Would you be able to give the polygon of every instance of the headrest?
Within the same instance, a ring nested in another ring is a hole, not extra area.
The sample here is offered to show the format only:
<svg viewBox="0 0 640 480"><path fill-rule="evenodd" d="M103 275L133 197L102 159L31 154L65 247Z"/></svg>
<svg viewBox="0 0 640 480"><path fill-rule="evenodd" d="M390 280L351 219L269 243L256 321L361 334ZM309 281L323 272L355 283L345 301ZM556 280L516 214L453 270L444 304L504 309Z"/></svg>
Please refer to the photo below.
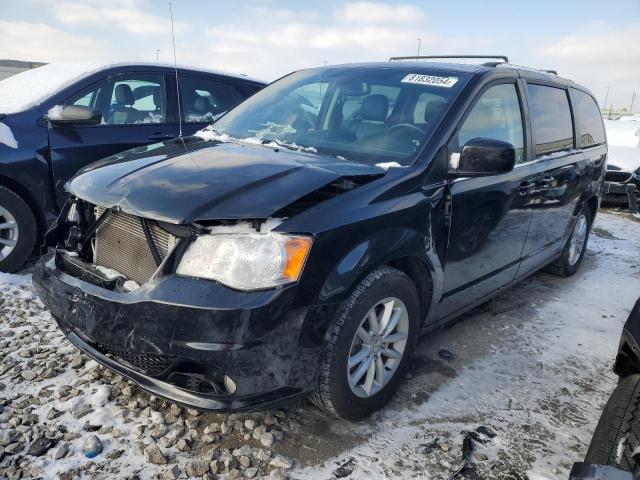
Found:
<svg viewBox="0 0 640 480"><path fill-rule="evenodd" d="M155 87L152 92L153 96L153 101L156 108L157 109L161 109L162 107L162 99L161 88L159 87Z"/></svg>
<svg viewBox="0 0 640 480"><path fill-rule="evenodd" d="M424 119L427 124L435 123L439 118L442 114L445 109L446 103L442 100L433 100L426 103L425 110Z"/></svg>
<svg viewBox="0 0 640 480"><path fill-rule="evenodd" d="M388 113L389 103L388 99L385 95L379 94L372 94L365 98L362 103L360 112L362 120L383 122L385 121Z"/></svg>
<svg viewBox="0 0 640 480"><path fill-rule="evenodd" d="M211 106L209 100L206 98L201 96L197 96L194 102L194 107L196 111L205 113L211 111Z"/></svg>
<svg viewBox="0 0 640 480"><path fill-rule="evenodd" d="M115 88L115 99L118 104L128 105L132 105L136 102L131 88L128 84L118 84Z"/></svg>

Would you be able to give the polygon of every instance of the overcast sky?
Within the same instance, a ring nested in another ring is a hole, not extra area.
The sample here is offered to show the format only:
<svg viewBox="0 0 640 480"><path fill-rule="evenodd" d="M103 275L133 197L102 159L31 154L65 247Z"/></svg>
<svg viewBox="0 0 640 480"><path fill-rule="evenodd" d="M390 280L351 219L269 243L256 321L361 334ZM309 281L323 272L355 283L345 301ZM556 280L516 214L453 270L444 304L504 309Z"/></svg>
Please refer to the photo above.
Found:
<svg viewBox="0 0 640 480"><path fill-rule="evenodd" d="M574 0L497 1L458 0L454 1L350 2L331 0L217 1L173 0L178 62L205 66L271 80L298 68L318 65L388 59L390 55L414 55L421 37L421 54L461 53L506 54L515 63L541 68L552 69L591 88L602 106L609 85L608 106L629 108L633 91L640 97L640 0ZM161 61L172 61L168 2L144 0L0 0L0 58L48 62L57 60L116 59L155 60L159 48ZM633 110L640 111L640 99L636 98Z"/></svg>

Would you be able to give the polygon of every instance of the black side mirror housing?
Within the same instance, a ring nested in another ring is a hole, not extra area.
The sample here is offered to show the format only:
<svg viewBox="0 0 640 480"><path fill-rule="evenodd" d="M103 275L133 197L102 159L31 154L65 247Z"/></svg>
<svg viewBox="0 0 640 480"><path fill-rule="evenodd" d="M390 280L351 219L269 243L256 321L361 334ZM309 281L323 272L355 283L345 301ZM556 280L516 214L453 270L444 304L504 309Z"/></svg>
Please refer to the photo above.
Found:
<svg viewBox="0 0 640 480"><path fill-rule="evenodd" d="M487 138L477 138L471 140L464 145L460 154L457 170L458 176L467 176L471 177L495 175L508 172L514 169L516 156L515 147L510 143L495 139Z"/></svg>
<svg viewBox="0 0 640 480"><path fill-rule="evenodd" d="M83 106L70 105L63 108L59 116L53 118L49 117L48 119L51 124L58 125L99 125L102 121L102 113L98 110Z"/></svg>

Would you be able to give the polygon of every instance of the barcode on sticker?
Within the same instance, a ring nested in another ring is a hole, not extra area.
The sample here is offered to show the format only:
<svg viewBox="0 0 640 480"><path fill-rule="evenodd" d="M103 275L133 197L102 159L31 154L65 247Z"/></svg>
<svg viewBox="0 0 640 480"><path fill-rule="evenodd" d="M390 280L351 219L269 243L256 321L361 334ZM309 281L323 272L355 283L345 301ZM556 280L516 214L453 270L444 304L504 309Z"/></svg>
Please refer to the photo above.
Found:
<svg viewBox="0 0 640 480"><path fill-rule="evenodd" d="M457 83L458 79L457 77L445 77L428 75L418 74L408 74L402 79L401 83L411 83L425 85L437 86L441 87L450 88Z"/></svg>

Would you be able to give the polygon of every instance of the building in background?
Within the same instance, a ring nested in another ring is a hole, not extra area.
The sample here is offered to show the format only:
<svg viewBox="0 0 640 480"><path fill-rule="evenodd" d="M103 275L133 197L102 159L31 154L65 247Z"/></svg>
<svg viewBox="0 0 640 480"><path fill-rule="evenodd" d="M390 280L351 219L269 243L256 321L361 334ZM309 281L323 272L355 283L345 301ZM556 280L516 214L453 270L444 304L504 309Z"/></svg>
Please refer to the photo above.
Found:
<svg viewBox="0 0 640 480"><path fill-rule="evenodd" d="M45 65L45 63L37 62L33 62L14 60L6 60L0 59L0 80L29 69L36 68Z"/></svg>

